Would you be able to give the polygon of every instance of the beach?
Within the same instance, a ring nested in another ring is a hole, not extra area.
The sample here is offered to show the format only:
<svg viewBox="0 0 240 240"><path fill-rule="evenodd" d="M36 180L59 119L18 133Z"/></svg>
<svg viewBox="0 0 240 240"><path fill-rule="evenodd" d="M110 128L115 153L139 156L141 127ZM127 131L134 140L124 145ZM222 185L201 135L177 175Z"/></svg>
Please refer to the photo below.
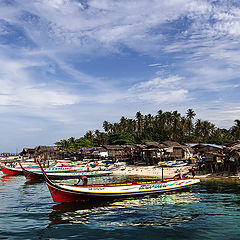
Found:
<svg viewBox="0 0 240 240"><path fill-rule="evenodd" d="M117 175L132 176L144 177L157 178L162 179L162 167L156 166L137 166L133 165L131 166L127 166L114 168L110 169L113 173L113 175ZM186 177L193 177L191 172L190 171L194 165L186 165L188 166L174 167L164 167L163 170L163 177L166 178L172 178L177 175L180 174L185 176ZM210 173L204 174L200 173L197 171L195 171L195 177L197 178L204 179L208 179L229 180L240 180L240 176L238 175L232 175L228 176L227 173L219 175L214 174Z"/></svg>
<svg viewBox="0 0 240 240"><path fill-rule="evenodd" d="M154 166L137 166L133 165L131 166L127 166L115 168L111 169L112 173L116 175L136 176L140 176L158 178L162 178L162 167ZM179 174L189 174L189 169L191 169L193 167L189 165L190 166L174 167L164 167L163 170L163 177L166 178L171 178Z"/></svg>

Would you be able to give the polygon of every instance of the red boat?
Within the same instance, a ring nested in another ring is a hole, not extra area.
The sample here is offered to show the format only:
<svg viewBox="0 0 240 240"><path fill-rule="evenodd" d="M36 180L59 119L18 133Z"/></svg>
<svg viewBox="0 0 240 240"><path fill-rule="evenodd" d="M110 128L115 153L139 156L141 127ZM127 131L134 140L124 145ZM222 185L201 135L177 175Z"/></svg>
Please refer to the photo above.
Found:
<svg viewBox="0 0 240 240"><path fill-rule="evenodd" d="M23 175L22 169L21 168L11 167L1 165L0 167L3 173L3 174L10 175Z"/></svg>
<svg viewBox="0 0 240 240"><path fill-rule="evenodd" d="M100 200L104 199L125 198L138 196L142 196L150 194L158 194L163 192L180 190L181 189L188 188L195 184L199 183L201 179L167 179L163 181L158 180L150 181L140 181L134 182L116 183L100 184L88 185L84 186L63 184L58 184L51 181L48 177L41 165L39 164L43 173L44 178L48 186L49 190L54 202L75 202L87 200Z"/></svg>
<svg viewBox="0 0 240 240"><path fill-rule="evenodd" d="M46 172L71 172L84 169L82 168L84 167L76 166L63 166L59 167L57 165L51 166L44 168ZM22 175L24 174L21 167L11 167L3 165L0 165L1 171L2 169L3 174L10 175ZM41 168L40 170L39 166L33 165L34 166L29 165L25 168L30 169L35 172L41 173Z"/></svg>

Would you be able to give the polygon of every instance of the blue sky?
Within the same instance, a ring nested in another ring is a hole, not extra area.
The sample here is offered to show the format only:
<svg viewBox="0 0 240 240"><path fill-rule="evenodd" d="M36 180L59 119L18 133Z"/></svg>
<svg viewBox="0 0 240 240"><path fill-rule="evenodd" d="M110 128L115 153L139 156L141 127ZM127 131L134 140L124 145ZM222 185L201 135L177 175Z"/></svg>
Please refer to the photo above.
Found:
<svg viewBox="0 0 240 240"><path fill-rule="evenodd" d="M229 128L240 115L240 80L240 0L88 0L0 0L0 127L1 133L0 152L10 152L21 151L23 147L34 147L38 145L51 145L58 140L73 137L79 138L89 130L102 130L102 124L104 120L112 122L118 121L122 116L134 118L137 111L147 114L156 114L158 110L169 111L177 110L184 115L189 107L195 110L196 118L213 122L219 127Z"/></svg>

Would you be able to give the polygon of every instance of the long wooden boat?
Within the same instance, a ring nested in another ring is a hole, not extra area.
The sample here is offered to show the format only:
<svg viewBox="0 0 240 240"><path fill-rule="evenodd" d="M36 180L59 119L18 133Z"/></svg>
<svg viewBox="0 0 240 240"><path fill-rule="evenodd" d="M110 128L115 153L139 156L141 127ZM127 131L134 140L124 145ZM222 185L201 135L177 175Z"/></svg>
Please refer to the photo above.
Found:
<svg viewBox="0 0 240 240"><path fill-rule="evenodd" d="M123 198L137 196L141 196L149 194L158 194L163 192L172 191L188 188L200 182L200 179L170 179L163 181L158 180L150 181L143 181L119 183L97 184L84 186L63 184L57 184L50 180L48 176L45 172L41 165L40 165L43 175L52 197L54 202L75 202L87 200L109 199L116 198Z"/></svg>
<svg viewBox="0 0 240 240"><path fill-rule="evenodd" d="M2 170L3 174L8 175L23 175L23 174L22 170L20 166L9 166L1 164L0 165L0 169ZM27 165L27 167L25 168L32 169L39 169L40 171L39 165Z"/></svg>
<svg viewBox="0 0 240 240"><path fill-rule="evenodd" d="M92 177L100 176L104 176L112 174L112 172L110 171L73 171L69 172L49 172L48 174L48 178L53 179L70 179L79 178L83 176ZM27 179L36 180L40 180L40 179L44 180L43 173L34 171L31 169L27 169L23 167L21 163L19 163L21 167L22 171L26 178Z"/></svg>
<svg viewBox="0 0 240 240"><path fill-rule="evenodd" d="M21 168L11 167L6 166L2 165L0 165L1 171L2 169L3 174L8 175L23 175L22 169Z"/></svg>
<svg viewBox="0 0 240 240"><path fill-rule="evenodd" d="M50 166L52 167L44 168L44 170L48 173L54 173L59 172L57 173L67 172L71 172L83 170L83 167L81 166L64 166L60 167L54 166ZM15 167L11 167L3 165L0 165L1 171L2 169L3 174L10 175L22 175L24 174L21 167L19 166ZM27 166L26 168L29 169L31 169L31 171L41 173L41 170L38 165L38 167Z"/></svg>

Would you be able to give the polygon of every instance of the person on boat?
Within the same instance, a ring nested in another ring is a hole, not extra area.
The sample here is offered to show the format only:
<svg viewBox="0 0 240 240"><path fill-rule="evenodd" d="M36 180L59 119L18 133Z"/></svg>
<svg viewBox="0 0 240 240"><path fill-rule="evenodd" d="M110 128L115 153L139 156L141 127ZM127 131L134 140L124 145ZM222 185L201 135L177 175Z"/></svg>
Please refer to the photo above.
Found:
<svg viewBox="0 0 240 240"><path fill-rule="evenodd" d="M183 176L180 172L178 179L183 179Z"/></svg>
<svg viewBox="0 0 240 240"><path fill-rule="evenodd" d="M82 176L83 186L86 186L88 181L87 177L86 176Z"/></svg>
<svg viewBox="0 0 240 240"><path fill-rule="evenodd" d="M180 179L178 180L184 179L183 175L180 173L174 176L175 179Z"/></svg>
<svg viewBox="0 0 240 240"><path fill-rule="evenodd" d="M195 176L195 169L193 168L190 170L194 179Z"/></svg>
<svg viewBox="0 0 240 240"><path fill-rule="evenodd" d="M84 186L86 186L88 182L88 180L86 176L83 176L79 178L77 183L74 185L78 185L82 179L83 185Z"/></svg>

